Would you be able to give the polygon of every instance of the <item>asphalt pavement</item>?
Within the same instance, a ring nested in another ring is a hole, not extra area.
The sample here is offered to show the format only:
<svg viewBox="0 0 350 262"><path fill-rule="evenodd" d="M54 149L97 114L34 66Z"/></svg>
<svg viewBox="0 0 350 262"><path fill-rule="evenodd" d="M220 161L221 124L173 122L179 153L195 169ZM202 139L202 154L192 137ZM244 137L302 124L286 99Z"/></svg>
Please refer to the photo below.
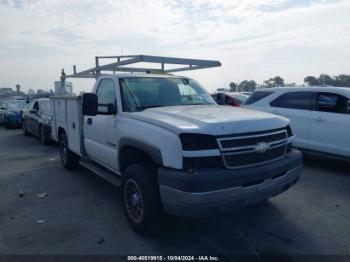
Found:
<svg viewBox="0 0 350 262"><path fill-rule="evenodd" d="M170 218L165 221L160 232L149 237L138 236L130 227L123 212L119 188L114 187L83 168L73 171L64 170L60 161L57 145L52 144L48 146L41 145L37 138L23 136L20 130L7 130L0 126L0 254L79 255L219 255L230 256L249 255L257 258L268 255L350 255L350 164L316 157L307 156L302 176L298 183L286 192L261 205L246 208L227 215L198 220L190 220Z"/></svg>

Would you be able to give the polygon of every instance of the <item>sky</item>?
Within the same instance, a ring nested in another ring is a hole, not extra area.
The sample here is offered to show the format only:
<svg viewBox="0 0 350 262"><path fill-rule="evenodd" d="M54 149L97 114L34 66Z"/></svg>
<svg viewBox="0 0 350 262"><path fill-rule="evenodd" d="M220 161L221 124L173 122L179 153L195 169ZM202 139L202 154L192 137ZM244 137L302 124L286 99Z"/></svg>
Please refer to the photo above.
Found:
<svg viewBox="0 0 350 262"><path fill-rule="evenodd" d="M266 79L279 75L289 83L294 82L302 85L304 76L324 73L335 75L343 73L350 74L350 0L87 0L83 1L73 0L0 0L0 86L13 87L19 83L24 91L30 89L52 89L54 81L59 79L62 67L68 73L72 73L72 65L76 65L78 71L93 67L95 55L116 55L141 54L217 60L221 61L222 66L218 68L186 72L181 74L194 78L210 91L227 86L231 82L239 82L243 80L254 80L261 84ZM73 81L74 92L91 91L93 80L78 80Z"/></svg>

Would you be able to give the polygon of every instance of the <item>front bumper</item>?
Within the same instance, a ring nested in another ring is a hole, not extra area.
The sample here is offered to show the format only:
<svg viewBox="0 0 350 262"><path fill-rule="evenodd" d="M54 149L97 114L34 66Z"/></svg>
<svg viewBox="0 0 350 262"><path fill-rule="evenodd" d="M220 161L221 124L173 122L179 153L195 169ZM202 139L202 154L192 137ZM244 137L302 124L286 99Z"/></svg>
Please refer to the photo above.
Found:
<svg viewBox="0 0 350 262"><path fill-rule="evenodd" d="M159 187L161 199L165 212L173 215L185 217L201 217L228 212L256 203L279 194L286 190L298 181L302 170L302 156L300 152L296 150L292 150L283 159L264 165L236 170L218 169L204 170L195 174L189 174L184 171L175 170L163 168L159 168Z"/></svg>

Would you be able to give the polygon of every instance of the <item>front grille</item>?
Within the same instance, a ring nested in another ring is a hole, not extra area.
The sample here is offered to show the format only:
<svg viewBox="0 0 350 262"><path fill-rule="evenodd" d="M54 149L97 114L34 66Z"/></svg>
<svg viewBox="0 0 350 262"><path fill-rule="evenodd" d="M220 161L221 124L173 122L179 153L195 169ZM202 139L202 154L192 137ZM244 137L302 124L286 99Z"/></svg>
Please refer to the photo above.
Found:
<svg viewBox="0 0 350 262"><path fill-rule="evenodd" d="M264 153L252 152L246 153L230 154L224 155L224 161L227 167L232 168L255 165L263 163L269 162L278 158L279 158L285 154L286 147L287 146L284 145L268 150Z"/></svg>
<svg viewBox="0 0 350 262"><path fill-rule="evenodd" d="M221 151L225 166L232 169L234 168L247 167L269 162L273 161L283 156L286 152L288 138L286 128L281 130L276 130L261 132L254 134L243 134L230 137L222 137L217 139Z"/></svg>
<svg viewBox="0 0 350 262"><path fill-rule="evenodd" d="M237 139L233 139L221 140L220 144L223 149L229 149L227 148L233 149L237 147L241 147L248 146L256 145L261 142L270 143L270 142L274 142L287 139L286 138L286 132L280 132L278 133L256 137L250 137Z"/></svg>

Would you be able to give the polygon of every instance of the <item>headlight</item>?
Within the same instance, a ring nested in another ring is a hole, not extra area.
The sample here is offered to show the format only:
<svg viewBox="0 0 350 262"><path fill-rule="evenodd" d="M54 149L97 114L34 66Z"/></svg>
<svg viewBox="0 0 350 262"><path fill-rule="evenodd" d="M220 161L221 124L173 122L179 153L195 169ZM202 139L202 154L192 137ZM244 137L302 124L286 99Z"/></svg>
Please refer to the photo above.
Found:
<svg viewBox="0 0 350 262"><path fill-rule="evenodd" d="M204 150L217 149L218 147L215 137L211 135L197 134L189 133L185 133L179 135L182 145L182 149L187 151L200 150Z"/></svg>
<svg viewBox="0 0 350 262"><path fill-rule="evenodd" d="M293 136L293 133L291 128L289 124L287 127L286 126L288 138Z"/></svg>
<svg viewBox="0 0 350 262"><path fill-rule="evenodd" d="M294 136L292 130L290 126L289 125L286 127L287 131L288 141L287 148L287 152L290 152L293 148L293 141L292 137Z"/></svg>

